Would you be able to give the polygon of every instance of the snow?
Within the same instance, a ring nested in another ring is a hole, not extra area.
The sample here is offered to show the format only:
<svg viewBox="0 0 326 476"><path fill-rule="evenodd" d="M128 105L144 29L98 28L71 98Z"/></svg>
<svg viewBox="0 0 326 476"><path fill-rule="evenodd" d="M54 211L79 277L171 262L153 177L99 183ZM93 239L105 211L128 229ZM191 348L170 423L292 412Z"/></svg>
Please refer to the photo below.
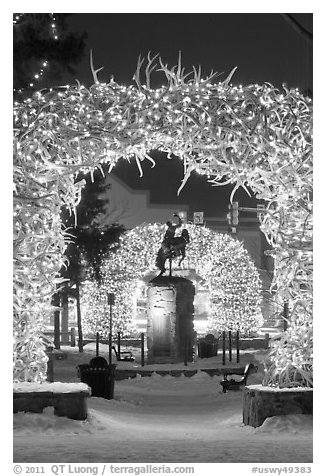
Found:
<svg viewBox="0 0 326 476"><path fill-rule="evenodd" d="M312 388L302 387L299 386L286 388L264 386L260 384L256 385L248 385L248 389L249 388L253 390L259 390L267 392L299 392L297 391L303 392L301 391L308 392L312 392L313 390Z"/></svg>
<svg viewBox="0 0 326 476"><path fill-rule="evenodd" d="M289 415L285 415L281 417L275 416L269 418L265 420L261 426L257 428L257 432L265 433L274 432L274 433L287 432L295 434L299 433L304 434L304 433L309 434L312 432L312 419L311 415L304 415L293 414Z"/></svg>
<svg viewBox="0 0 326 476"><path fill-rule="evenodd" d="M203 359L193 364L199 371L191 377L184 376L174 377L170 375L162 376L156 373L149 377L138 377L115 382L115 397L112 401L94 397L88 398L88 418L84 421L77 421L54 415L51 407L45 408L42 414L22 413L14 414L14 463L36 463L103 462L120 463L269 463L312 463L312 415L294 415L269 417L260 428L242 425L242 391L222 393L221 376L210 376L198 368L213 364L211 359ZM79 381L76 372L76 363L89 362L91 351L81 355L70 349L68 359L54 362L55 379L77 385ZM260 385L262 379L261 362L263 355L253 353L249 358L259 364L258 373L249 375L249 385ZM131 368L137 364L119 362L117 367ZM54 389L63 384L53 383Z"/></svg>
<svg viewBox="0 0 326 476"><path fill-rule="evenodd" d="M18 383L13 383L13 390L15 393L36 392L41 392L64 393L69 393L85 391L89 392L89 387L84 383L74 383L52 382L54 383L46 382L41 383L31 382L22 382Z"/></svg>

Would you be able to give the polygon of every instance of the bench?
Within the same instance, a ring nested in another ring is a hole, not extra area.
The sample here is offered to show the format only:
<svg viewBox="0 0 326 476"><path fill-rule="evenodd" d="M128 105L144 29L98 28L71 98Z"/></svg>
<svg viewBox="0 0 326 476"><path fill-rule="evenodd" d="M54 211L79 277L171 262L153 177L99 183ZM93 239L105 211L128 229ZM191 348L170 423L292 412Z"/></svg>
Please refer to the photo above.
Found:
<svg viewBox="0 0 326 476"><path fill-rule="evenodd" d="M82 343L83 347L91 343L96 343L96 340L94 339L83 339ZM98 342L102 344L109 345L109 340L105 339L100 339Z"/></svg>
<svg viewBox="0 0 326 476"><path fill-rule="evenodd" d="M134 358L131 351L127 351L119 352L117 351L115 346L113 344L112 349L115 353L117 361L135 361L135 356Z"/></svg>
<svg viewBox="0 0 326 476"><path fill-rule="evenodd" d="M254 364L248 363L243 370L239 369L223 370L223 379L220 383L223 388L223 393L226 393L227 390L236 390L234 391L240 390L241 387L246 385L248 376L255 368ZM238 381L233 378L227 378L232 375L238 375L241 377Z"/></svg>
<svg viewBox="0 0 326 476"><path fill-rule="evenodd" d="M131 351L125 351L121 352L120 350L120 356L114 345L112 345L112 349L114 352L116 356L117 361L135 361L135 356L134 358ZM89 339L87 340L83 340L83 347L88 344L91 343L96 343L96 341ZM99 340L99 343L109 345L109 341L107 340ZM121 356L124 355L124 357Z"/></svg>

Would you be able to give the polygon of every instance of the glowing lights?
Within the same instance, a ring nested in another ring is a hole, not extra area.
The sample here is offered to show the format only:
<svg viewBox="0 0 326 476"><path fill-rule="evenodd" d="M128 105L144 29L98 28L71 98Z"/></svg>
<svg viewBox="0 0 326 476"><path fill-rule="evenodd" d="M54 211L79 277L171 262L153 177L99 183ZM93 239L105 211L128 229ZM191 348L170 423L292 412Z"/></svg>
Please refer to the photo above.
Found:
<svg viewBox="0 0 326 476"><path fill-rule="evenodd" d="M41 80L49 65L47 59L43 59L39 68L38 71L32 74L32 78L38 81ZM56 18L54 13L49 13L50 31L50 35L54 40L58 40L58 35L57 31ZM24 18L25 14L16 14L13 21L14 26L18 27L20 22ZM24 88L14 89L15 92L22 93L24 90ZM35 86L34 82L30 82L28 86L32 88Z"/></svg>
<svg viewBox="0 0 326 476"><path fill-rule="evenodd" d="M262 218L261 228L272 247L275 264L273 291L280 303L289 301L290 325L284 337L275 343L266 371L266 384L293 385L294 374L301 375L303 385L310 385L312 360L312 102L295 90L280 91L269 84L242 86L231 85L228 80L214 84L214 74L202 81L199 71L193 70L191 78L180 66L169 69L162 62L155 68L166 73L167 85L155 91L150 88L150 71L155 70L154 59L149 58L145 86L140 79L140 65L134 75L136 86L121 86L113 81L107 84L97 82L89 89L79 85L41 92L14 107L14 176L16 188L14 196L15 226L15 290L16 308L14 329L17 333L15 378L43 378L44 360L41 356L40 325L49 311L50 296L56 285L56 273L61 266L65 240L59 217L62 203L73 211L79 196L78 187L73 178L80 170L91 171L105 160L113 166L120 159L135 160L142 174L142 161L148 160L147 152L156 149L181 157L184 163L184 178L180 186L180 191L193 171L210 176L211 185L220 186L223 182L235 185L230 200L239 187L253 190L257 198L265 201L266 212ZM28 328L29 337L21 350ZM43 255L49 257L44 266ZM294 339L296 346L288 345Z"/></svg>
<svg viewBox="0 0 326 476"><path fill-rule="evenodd" d="M211 315L208 325L210 330L218 332L225 330L240 331L243 336L253 332L261 325L263 320L260 306L261 302L261 282L257 271L242 243L224 234L218 234L207 228L189 224L184 226L189 232L191 241L187 246L187 255L183 265L188 269L194 269L202 283L202 288L209 291L211 303ZM154 262L166 227L160 224L150 224L137 227L123 235L120 239L119 248L105 260L101 270L103 282L99 289L95 283L88 282L83 288L81 300L84 318L83 329L92 334L99 332L105 336L109 331L108 315L105 306L105 297L107 291L116 293L117 301L114 311L114 332L129 332L135 328L135 320L131 318L137 314L136 301L140 280L151 272L158 272Z"/></svg>

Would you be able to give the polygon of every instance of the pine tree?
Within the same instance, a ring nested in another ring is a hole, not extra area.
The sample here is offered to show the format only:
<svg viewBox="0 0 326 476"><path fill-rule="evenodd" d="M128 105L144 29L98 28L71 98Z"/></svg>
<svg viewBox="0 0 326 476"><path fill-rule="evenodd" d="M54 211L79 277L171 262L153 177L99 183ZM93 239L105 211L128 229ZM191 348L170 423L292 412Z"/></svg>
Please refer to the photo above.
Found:
<svg viewBox="0 0 326 476"><path fill-rule="evenodd" d="M82 194L81 200L77 208L77 224L75 224L75 217L63 209L62 212L62 220L69 234L69 243L66 250L66 256L68 260L68 264L66 268L62 268L61 275L68 280L65 288L62 292L76 298L77 314L79 351L83 352L82 342L83 338L82 334L80 300L80 285L86 278L95 280L99 285L102 280L100 270L103 256L107 254L117 242L120 235L125 231L124 227L118 225L102 226L100 218L104 211L108 200L102 197L104 191L107 186L104 178L98 170L93 173L93 180L89 175L85 177L79 175L76 179L77 182L83 178L86 182Z"/></svg>
<svg viewBox="0 0 326 476"><path fill-rule="evenodd" d="M71 253L70 248L77 248L90 268L87 276L101 283L100 267L103 255L107 253L117 241L121 233L125 231L124 227L117 224L109 225L102 225L101 216L105 215L105 211L109 200L105 196L105 192L109 186L106 182L105 173L108 166L103 166L103 173L98 169L91 175L87 175L79 174L75 181L85 180L85 185L81 196L81 200L77 208L77 219L66 211L63 211L63 224L68 228L68 232L71 236L72 243L68 248L68 254ZM72 252L76 255L76 249Z"/></svg>

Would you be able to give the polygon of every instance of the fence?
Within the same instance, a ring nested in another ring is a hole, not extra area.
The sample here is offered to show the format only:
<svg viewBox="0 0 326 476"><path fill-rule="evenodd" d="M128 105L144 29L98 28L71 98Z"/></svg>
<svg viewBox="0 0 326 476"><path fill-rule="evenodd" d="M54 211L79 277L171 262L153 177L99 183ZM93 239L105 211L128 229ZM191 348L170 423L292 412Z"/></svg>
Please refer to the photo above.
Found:
<svg viewBox="0 0 326 476"><path fill-rule="evenodd" d="M222 331L222 365L225 365L226 361L226 340L228 343L228 348L229 362L233 361L232 360L232 345L233 341L232 336L232 332L228 330L228 339L226 336L226 331ZM236 362L239 363L240 361L240 340L239 331L236 331L235 338L236 358Z"/></svg>
<svg viewBox="0 0 326 476"><path fill-rule="evenodd" d="M235 358L236 363L240 363L240 350L242 350L250 347L267 349L269 344L269 336L267 333L264 338L240 338L239 331L233 333L230 331L223 331L218 341L222 352L222 365L226 364L227 356L230 363ZM101 338L98 332L95 337L96 338L83 339L83 346L84 346L90 343L96 343L96 355L99 356L99 343L109 345L109 360L112 364L112 350L116 353L117 360L129 360L121 358L122 354L132 353L123 351L121 351L121 345L128 344L140 348L140 354L141 366L145 366L145 334L141 333L139 339L127 339L121 338L121 333L118 333L116 339ZM61 332L59 336L70 337L69 342L71 347L76 347L76 329L71 327L70 332ZM187 366L189 360L188 358L187 347L188 343L185 339L185 346L184 365ZM48 332L44 334L53 338L53 332ZM60 345L55 347L56 349L60 349ZM235 349L235 356L232 354ZM67 343L67 339L63 342Z"/></svg>

